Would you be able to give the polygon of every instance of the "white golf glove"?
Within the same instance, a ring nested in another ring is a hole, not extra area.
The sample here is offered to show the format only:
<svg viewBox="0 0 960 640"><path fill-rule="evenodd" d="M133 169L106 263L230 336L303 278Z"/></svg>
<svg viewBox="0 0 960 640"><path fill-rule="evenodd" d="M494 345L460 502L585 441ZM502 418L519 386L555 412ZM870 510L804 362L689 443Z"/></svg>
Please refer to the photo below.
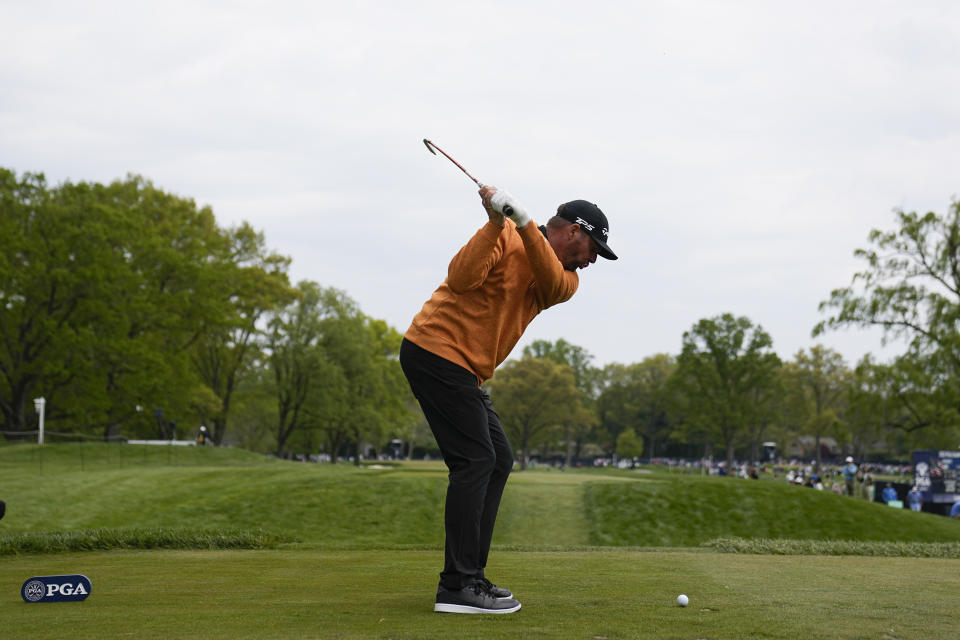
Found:
<svg viewBox="0 0 960 640"><path fill-rule="evenodd" d="M491 198L491 205L494 210L513 220L518 228L522 228L528 224L531 220L522 205L507 192L503 190L498 190Z"/></svg>

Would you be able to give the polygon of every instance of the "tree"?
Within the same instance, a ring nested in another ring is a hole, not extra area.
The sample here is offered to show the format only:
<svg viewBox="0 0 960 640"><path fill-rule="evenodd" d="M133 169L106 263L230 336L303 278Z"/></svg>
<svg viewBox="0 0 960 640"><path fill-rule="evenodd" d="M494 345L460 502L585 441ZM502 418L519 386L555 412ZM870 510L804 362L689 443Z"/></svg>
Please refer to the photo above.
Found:
<svg viewBox="0 0 960 640"><path fill-rule="evenodd" d="M847 394L847 431L850 440L849 445L854 457L859 460L864 459L874 443L882 438L887 402L886 398L884 366L876 363L871 355L867 354L857 364L853 371Z"/></svg>
<svg viewBox="0 0 960 640"><path fill-rule="evenodd" d="M747 436L750 449L750 460L756 462L762 459L761 451L762 443L770 438L770 432L782 431L782 425L784 413L784 395L785 389L783 371L783 367L769 380L769 384L755 386L751 394L751 401L752 409L749 414L750 420L747 424Z"/></svg>
<svg viewBox="0 0 960 640"><path fill-rule="evenodd" d="M561 365L546 359L525 357L519 360L509 360L499 368L496 374L487 384L508 438L521 452L520 461L521 469L526 469L531 449L546 437L550 431L563 425L569 416L578 414L582 409L582 395L575 385L573 374L569 367Z"/></svg>
<svg viewBox="0 0 960 640"><path fill-rule="evenodd" d="M597 423L595 406L600 380L600 370L590 365L594 357L583 348L572 344L561 338L554 343L538 339L523 349L523 357L542 358L570 368L574 377L574 384L581 393L582 403L582 410L569 415L564 424L563 440L566 446L565 464L570 467L573 457L579 457L583 446L591 431Z"/></svg>
<svg viewBox="0 0 960 640"><path fill-rule="evenodd" d="M830 330L847 327L881 327L884 341L901 338L908 342L908 356L924 363L923 368L950 384L954 391L950 400L956 408L960 399L960 202L953 202L944 217L932 212L922 215L912 212L895 211L900 228L894 231L872 230L867 238L874 248L856 250L855 256L866 262L865 268L854 275L850 286L832 291L829 299L820 304L820 311L830 311L833 315L816 325L813 331L815 336Z"/></svg>
<svg viewBox="0 0 960 640"><path fill-rule="evenodd" d="M622 458L626 458L631 460L631 469L636 467L635 459L643 454L643 440L639 438L633 429L629 428L617 435L616 447L618 454Z"/></svg>
<svg viewBox="0 0 960 640"><path fill-rule="evenodd" d="M598 436L600 446L612 456L617 454L617 437L624 431L639 423L641 419L641 410L630 365L612 363L604 367L602 378L602 389L597 401L597 412L599 421Z"/></svg>
<svg viewBox="0 0 960 640"><path fill-rule="evenodd" d="M315 283L306 281L297 284L301 294L299 299L271 317L268 347L270 366L275 375L278 407L276 437L278 455L282 454L289 439L296 434L303 439L312 440L311 431L324 434L330 454L335 459L343 445L350 441L356 443L357 453L355 460L359 465L364 442L380 443L389 428L413 419L407 407L410 394L402 375L397 357L401 336L384 322L366 317L346 294L333 288L324 289Z"/></svg>
<svg viewBox="0 0 960 640"><path fill-rule="evenodd" d="M378 425L381 443L396 438L409 443L408 456L412 455L414 442L418 439L423 442L433 442L433 437L420 408L412 394L399 362L399 349L404 336L383 320L368 318L366 320L374 349L372 354L375 371Z"/></svg>
<svg viewBox="0 0 960 640"><path fill-rule="evenodd" d="M606 366L603 372L603 386L598 402L599 413L607 442L616 448L617 455L621 454L617 445L619 435L629 428L644 437L649 445L650 457L656 456L659 444L667 438L672 424L668 414L671 390L667 384L675 367L675 359L667 354L657 354L637 363L626 365L616 363Z"/></svg>
<svg viewBox="0 0 960 640"><path fill-rule="evenodd" d="M582 393L585 401L595 401L598 392L599 376L599 370L592 366L593 356L584 348L570 343L560 337L554 344L544 340L537 340L523 348L522 356L536 358L548 359L558 364L568 366L573 373L575 385Z"/></svg>
<svg viewBox="0 0 960 640"><path fill-rule="evenodd" d="M250 367L247 373L239 380L235 395L235 399L231 406L230 439L235 446L245 449L262 453L276 452L276 439L274 435L274 427L277 423L277 392L273 373L265 361L257 360Z"/></svg>
<svg viewBox="0 0 960 640"><path fill-rule="evenodd" d="M12 172L0 169L0 232L6 244L0 263L0 410L7 429L24 430L31 398L43 394L47 400L47 419L63 430L103 428L105 438L120 425L152 435L153 427L136 409L165 409L161 430L167 432L168 423L215 408L217 400L191 370L188 353L207 328L221 319L226 309L217 270L209 268L209 258L224 245L210 208L197 208L193 201L166 194L136 175L109 185L81 183L48 187L42 175L28 173L19 181Z"/></svg>
<svg viewBox="0 0 960 640"><path fill-rule="evenodd" d="M678 389L685 394L685 413L688 424L704 430L708 437L717 439L725 445L727 469L733 468L736 447L748 432L747 427L757 419L756 409L753 403L755 392L774 384L781 362L772 349L772 339L759 325L755 326L745 317L735 317L729 313L709 319L702 319L683 335L682 352L678 358L675 382Z"/></svg>
<svg viewBox="0 0 960 640"><path fill-rule="evenodd" d="M226 432L233 394L242 378L260 355L256 338L261 332L259 323L264 314L291 302L296 297L296 291L290 287L286 271L291 259L266 251L264 236L245 223L228 231L224 254L217 256L216 268L221 269L224 285L219 294L229 300L228 312L215 324L209 327L192 352L192 363L201 378L220 402L216 410L203 421L213 425L212 435L215 443L222 444Z"/></svg>
<svg viewBox="0 0 960 640"><path fill-rule="evenodd" d="M193 200L166 193L139 176L131 176L108 185L66 185L62 188L90 189L99 210L115 207L136 231L127 244L121 247L129 269L126 279L110 299L116 331L103 324L98 325L103 337L99 351L102 357L98 367L107 377L106 402L112 411L106 427L121 423L130 412L134 403L164 410L166 422L199 420L203 415L220 410L220 400L198 377L190 365L189 353L209 329L231 313L230 301L222 293L226 289L218 259L228 244L209 207L198 207Z"/></svg>
<svg viewBox="0 0 960 640"><path fill-rule="evenodd" d="M300 295L295 301L273 314L269 322L269 331L266 344L269 365L274 377L277 407L275 434L276 454L282 457L288 440L295 431L311 426L308 408L308 402L322 391L326 391L331 401L337 398L336 390L342 383L336 370L327 360L319 344L322 337L320 324L321 290L315 283L305 281L298 284ZM325 384L320 388L320 378L326 378ZM321 398L321 404L329 398Z"/></svg>
<svg viewBox="0 0 960 640"><path fill-rule="evenodd" d="M108 310L102 303L113 290L111 278L120 269L127 272L122 256L115 252L103 252L100 243L123 246L122 235L131 231L114 209L110 209L97 216L93 207L80 207L48 188L42 174L27 174L20 180L9 170L0 170L0 234L4 239L4 251L0 252L0 333L2 337L0 404L6 430L23 431L28 427L28 411L33 398L42 394L47 398L47 418L52 421L65 413L62 398L71 392L101 395L99 380L91 379L92 324L97 315Z"/></svg>
<svg viewBox="0 0 960 640"><path fill-rule="evenodd" d="M640 362L636 369L637 390L641 407L641 421L638 426L639 432L649 444L649 454L652 458L658 454L658 445L668 437L672 426L668 413L670 388L667 383L675 368L676 364L674 357L667 354L659 354L645 358Z"/></svg>
<svg viewBox="0 0 960 640"><path fill-rule="evenodd" d="M914 448L954 448L958 435L957 426L960 421L954 396L954 381L945 378L925 360L909 356L901 356L886 364L876 363L869 357L865 357L858 366L855 375L856 387L851 393L851 403L857 412L859 431L855 433L854 446L858 457L862 457L876 440L886 437L887 445L886 455L904 455Z"/></svg>
<svg viewBox="0 0 960 640"><path fill-rule="evenodd" d="M415 415L410 412L407 400L411 394L399 363L399 347L403 336L385 322L360 314L354 318L346 319L350 323L358 319L365 331L349 355L350 360L333 358L346 372L348 384L348 400L355 409L348 414L351 434L358 445L366 441L378 447L394 436L404 433L411 426ZM327 353L333 353L333 347L342 348L345 344L343 340L328 333L326 343Z"/></svg>
<svg viewBox="0 0 960 640"><path fill-rule="evenodd" d="M815 452L817 467L822 466L821 438L839 421L847 395L849 380L849 371L841 354L821 345L816 345L807 352L800 350L795 356L795 374L805 393L810 417L806 427L812 431L815 439Z"/></svg>

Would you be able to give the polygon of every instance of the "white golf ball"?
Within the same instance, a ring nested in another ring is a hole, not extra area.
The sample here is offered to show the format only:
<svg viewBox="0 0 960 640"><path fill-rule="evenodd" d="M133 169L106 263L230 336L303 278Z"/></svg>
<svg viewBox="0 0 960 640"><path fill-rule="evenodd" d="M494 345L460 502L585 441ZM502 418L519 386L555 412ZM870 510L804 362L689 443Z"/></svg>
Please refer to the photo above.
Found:
<svg viewBox="0 0 960 640"><path fill-rule="evenodd" d="M677 598L677 604L681 607L686 607L689 603L689 598L684 594L680 594Z"/></svg>

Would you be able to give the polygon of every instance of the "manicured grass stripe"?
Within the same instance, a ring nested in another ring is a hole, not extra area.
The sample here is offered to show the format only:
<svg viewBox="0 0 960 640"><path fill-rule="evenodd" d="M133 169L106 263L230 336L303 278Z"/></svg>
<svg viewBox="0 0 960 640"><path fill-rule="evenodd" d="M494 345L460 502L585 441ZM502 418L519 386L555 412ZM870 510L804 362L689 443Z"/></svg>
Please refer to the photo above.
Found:
<svg viewBox="0 0 960 640"><path fill-rule="evenodd" d="M702 546L720 552L731 553L778 555L814 555L929 558L960 559L960 543L935 543L822 540L749 539L735 538L721 538L704 543Z"/></svg>
<svg viewBox="0 0 960 640"><path fill-rule="evenodd" d="M694 551L635 553L621 550L583 553L493 553L487 571L492 580L513 590L524 605L520 612L505 616L456 616L432 612L442 553L382 551L327 552L299 549L256 551L126 551L3 558L0 574L0 634L3 638L39 640L100 640L104 638L236 640L252 639L417 640L440 638L482 638L486 640L626 640L761 639L765 640L956 639L956 594L960 592L960 560L941 559L753 555L724 554L698 548ZM18 590L28 576L83 572L94 585L90 597L82 603L27 605ZM674 602L679 592L690 596L690 606L681 609Z"/></svg>
<svg viewBox="0 0 960 640"><path fill-rule="evenodd" d="M291 540L280 536L262 531L236 531L151 528L147 529L100 529L59 532L33 532L0 536L0 556L8 555L128 549L190 549L213 550L242 549L271 549Z"/></svg>
<svg viewBox="0 0 960 640"><path fill-rule="evenodd" d="M76 471L95 471L166 466L181 467L201 465L206 466L273 466L285 464L282 460L240 449L215 447L134 445L118 443L81 442L48 444L41 447L33 444L0 445L0 472L27 469L36 476Z"/></svg>
<svg viewBox="0 0 960 640"><path fill-rule="evenodd" d="M444 541L443 514L447 481L447 469L438 461L357 467L347 464L302 464L234 450L209 447L158 447L88 443L80 445L0 445L1 498L7 502L7 515L0 523L0 535L104 529L166 529L186 531L272 531L296 539L299 546L326 549L442 549ZM637 549L692 548L717 539L804 540L916 543L960 543L960 522L942 516L896 509L768 479L757 481L653 471L641 473L612 469L569 469L562 471L537 469L514 473L508 481L492 541L496 548L555 550L579 550L591 547Z"/></svg>
<svg viewBox="0 0 960 640"><path fill-rule="evenodd" d="M928 513L919 513L778 482L661 474L652 474L649 481L626 483L593 482L584 485L584 507L590 529L589 542L596 546L653 547L695 546L720 538L898 542L960 542L960 528L956 520Z"/></svg>

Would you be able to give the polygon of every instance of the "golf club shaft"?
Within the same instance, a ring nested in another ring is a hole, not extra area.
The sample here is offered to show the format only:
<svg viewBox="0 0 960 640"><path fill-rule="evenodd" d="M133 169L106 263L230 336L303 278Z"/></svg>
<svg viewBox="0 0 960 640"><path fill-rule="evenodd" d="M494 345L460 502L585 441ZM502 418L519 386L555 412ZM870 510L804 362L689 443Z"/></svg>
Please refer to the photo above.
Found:
<svg viewBox="0 0 960 640"><path fill-rule="evenodd" d="M473 176L461 165L458 162L429 139L423 139L423 142L429 151L435 155L435 150L438 151L455 165L466 175L482 189L484 185ZM512 214L513 210L511 206L507 205L504 208L504 214L508 215Z"/></svg>
<svg viewBox="0 0 960 640"><path fill-rule="evenodd" d="M452 157L428 139L424 139L423 142L432 153L435 153L434 150L438 151L448 159L481 188L484 186Z"/></svg>

